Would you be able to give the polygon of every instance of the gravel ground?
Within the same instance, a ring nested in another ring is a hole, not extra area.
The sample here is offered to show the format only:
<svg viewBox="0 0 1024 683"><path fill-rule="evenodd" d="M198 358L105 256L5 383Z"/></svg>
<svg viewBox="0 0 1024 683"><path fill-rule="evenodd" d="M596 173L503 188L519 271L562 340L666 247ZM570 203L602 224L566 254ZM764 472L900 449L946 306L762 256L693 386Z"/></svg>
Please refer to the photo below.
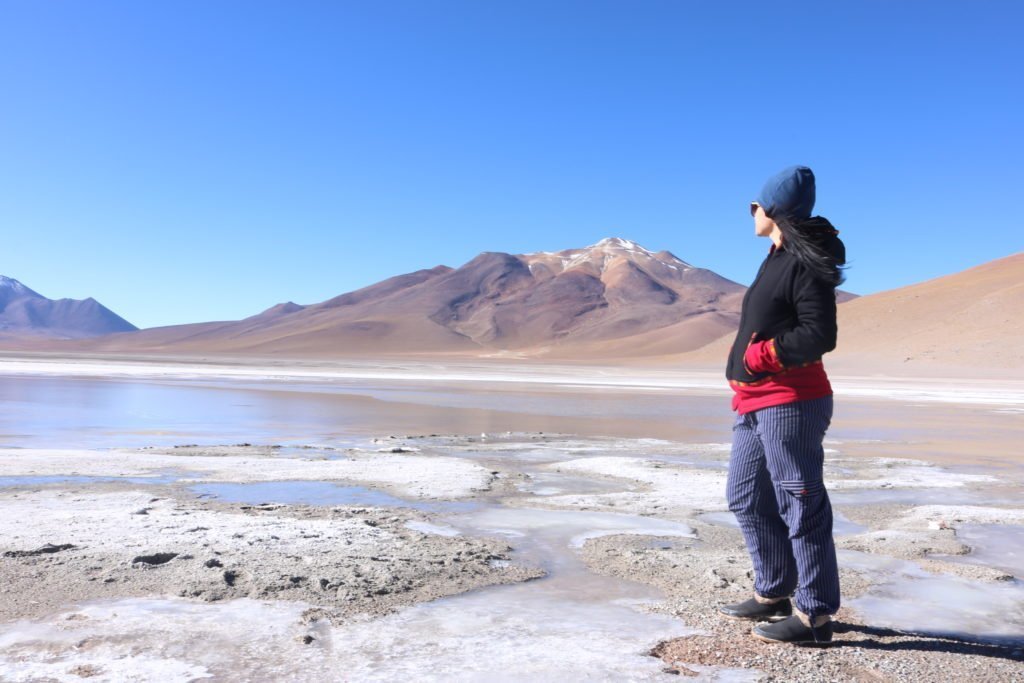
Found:
<svg viewBox="0 0 1024 683"><path fill-rule="evenodd" d="M687 669L687 665L757 669L766 681L939 681L960 680L1002 682L1024 680L1024 651L1021 647L929 637L869 626L850 609L842 608L836 618L834 644L827 648L801 647L766 643L749 636L753 623L726 618L718 613L718 605L744 600L752 594L754 578L739 530L695 523L698 539L685 545L675 541L665 548L623 535L589 540L584 549L584 559L591 570L654 585L666 592L666 601L652 610L676 616L704 633L659 643L650 653L664 660L667 671L686 676L697 676L698 669ZM871 586L860 573L841 569L841 582L845 599L857 597Z"/></svg>

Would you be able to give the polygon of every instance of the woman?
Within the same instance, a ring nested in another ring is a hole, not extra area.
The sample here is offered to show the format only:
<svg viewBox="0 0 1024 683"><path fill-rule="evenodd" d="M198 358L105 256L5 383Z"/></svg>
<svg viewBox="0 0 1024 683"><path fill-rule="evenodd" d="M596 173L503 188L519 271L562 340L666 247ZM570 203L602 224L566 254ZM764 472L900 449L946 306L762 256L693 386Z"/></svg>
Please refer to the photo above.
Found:
<svg viewBox="0 0 1024 683"><path fill-rule="evenodd" d="M832 418L833 392L821 360L823 354L835 348L837 334L835 288L844 278L840 268L845 262L845 248L828 220L811 214L815 200L815 178L810 168L793 165L769 179L751 208L756 235L770 238L772 245L743 301L739 329L728 360L726 375L734 391L732 407L736 412L727 488L729 507L738 519L755 571L753 598L720 608L729 617L772 622L754 627L753 636L770 642L829 643L832 637L831 616L840 608L840 594L831 505L823 483L823 438Z"/></svg>

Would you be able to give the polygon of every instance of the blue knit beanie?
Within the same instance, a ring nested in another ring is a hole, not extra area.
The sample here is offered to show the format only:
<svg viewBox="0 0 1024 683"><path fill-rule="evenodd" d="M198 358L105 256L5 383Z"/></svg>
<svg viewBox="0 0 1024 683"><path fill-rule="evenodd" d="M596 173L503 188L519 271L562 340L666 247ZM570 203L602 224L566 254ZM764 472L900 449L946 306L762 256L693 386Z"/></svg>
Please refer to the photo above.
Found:
<svg viewBox="0 0 1024 683"><path fill-rule="evenodd" d="M797 219L805 219L810 217L815 203L815 178L811 169L805 166L789 166L767 180L760 192L756 201L770 218L783 213Z"/></svg>

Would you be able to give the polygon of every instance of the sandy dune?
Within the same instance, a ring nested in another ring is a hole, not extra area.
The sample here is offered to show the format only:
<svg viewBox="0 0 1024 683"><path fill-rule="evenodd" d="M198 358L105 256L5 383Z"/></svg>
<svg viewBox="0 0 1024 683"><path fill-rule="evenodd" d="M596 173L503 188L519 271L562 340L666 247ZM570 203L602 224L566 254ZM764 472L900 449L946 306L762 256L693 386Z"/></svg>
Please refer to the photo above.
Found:
<svg viewBox="0 0 1024 683"><path fill-rule="evenodd" d="M882 366L904 366L915 370L934 371L938 368L982 368L1019 374L1024 366L1024 260L1023 252L954 274L910 286L862 297L839 306L840 341L832 361L837 368L855 367L869 369L877 363Z"/></svg>

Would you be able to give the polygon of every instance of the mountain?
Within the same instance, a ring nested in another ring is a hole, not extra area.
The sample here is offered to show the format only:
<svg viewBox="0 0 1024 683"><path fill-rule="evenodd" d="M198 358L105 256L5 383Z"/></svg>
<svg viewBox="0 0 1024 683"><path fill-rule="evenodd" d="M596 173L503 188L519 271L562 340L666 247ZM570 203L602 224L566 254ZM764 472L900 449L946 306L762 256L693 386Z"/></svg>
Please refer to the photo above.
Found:
<svg viewBox="0 0 1024 683"><path fill-rule="evenodd" d="M92 298L83 300L65 299L52 300L41 295L15 279L0 275L0 336L11 338L30 337L62 338L67 339L82 338L136 330L137 328Z"/></svg>
<svg viewBox="0 0 1024 683"><path fill-rule="evenodd" d="M612 237L581 249L521 254L484 252L457 269L442 265L396 276L314 305L284 302L243 320L188 324L59 341L32 336L31 349L63 352L160 353L331 358L351 355L402 354L529 357L600 362L609 359L661 366L721 368L737 326L743 286L685 262L666 251L652 252L629 240ZM838 291L839 340L837 349L826 356L826 366L845 374L967 373L973 376L1024 377L1024 277L1024 252L956 273L894 290L859 297ZM26 349L25 331L52 337L79 337L135 328L91 299L51 301L10 278L0 278L0 341L5 349Z"/></svg>
<svg viewBox="0 0 1024 683"><path fill-rule="evenodd" d="M631 241L611 236L585 248L514 255L500 252L485 252L456 269L444 265L400 275L314 305L280 304L244 320L156 328L94 340L80 347L98 351L164 351L188 353L242 353L323 356L383 353L455 353L506 352L551 356L603 355L609 353L665 353L696 348L736 327L744 287L705 269L694 267L666 251L652 252Z"/></svg>

